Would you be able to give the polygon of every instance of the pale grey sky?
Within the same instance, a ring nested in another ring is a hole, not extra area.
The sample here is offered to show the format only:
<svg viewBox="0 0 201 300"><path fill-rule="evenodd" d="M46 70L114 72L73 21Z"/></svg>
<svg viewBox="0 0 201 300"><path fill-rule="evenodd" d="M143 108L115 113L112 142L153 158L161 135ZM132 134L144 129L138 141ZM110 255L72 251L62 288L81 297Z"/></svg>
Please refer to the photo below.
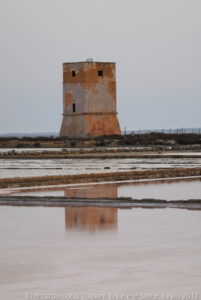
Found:
<svg viewBox="0 0 201 300"><path fill-rule="evenodd" d="M93 57L95 61L115 61L117 65L117 97L119 117L121 128L134 129L193 127L201 127L201 0L195 0L28 0L0 0L0 133L16 132L59 131L61 122L62 106L62 63L72 61L82 61L89 57Z"/></svg>

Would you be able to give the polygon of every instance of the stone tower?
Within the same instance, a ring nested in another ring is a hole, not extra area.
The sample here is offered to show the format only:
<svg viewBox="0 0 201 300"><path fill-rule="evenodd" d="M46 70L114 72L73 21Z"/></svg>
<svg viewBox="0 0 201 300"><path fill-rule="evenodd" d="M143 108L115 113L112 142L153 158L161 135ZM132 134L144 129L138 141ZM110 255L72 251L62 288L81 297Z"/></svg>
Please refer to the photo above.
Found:
<svg viewBox="0 0 201 300"><path fill-rule="evenodd" d="M60 136L73 137L92 137L106 135L119 135L121 132L117 116L116 107L116 84L115 63L107 62L95 62L91 59L89 59L85 62L65 63L63 65L63 118L60 132Z"/></svg>

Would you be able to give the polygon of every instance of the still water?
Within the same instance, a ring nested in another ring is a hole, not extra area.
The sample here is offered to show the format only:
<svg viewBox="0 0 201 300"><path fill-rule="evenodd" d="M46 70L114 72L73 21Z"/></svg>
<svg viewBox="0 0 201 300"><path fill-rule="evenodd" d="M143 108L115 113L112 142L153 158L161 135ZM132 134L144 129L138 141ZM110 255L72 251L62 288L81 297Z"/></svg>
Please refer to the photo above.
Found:
<svg viewBox="0 0 201 300"><path fill-rule="evenodd" d="M120 159L114 158L100 159L96 158L84 159L19 159L0 159L0 178L23 177L55 175L85 174L97 173L116 172L120 172L140 170L158 169L173 168L184 168L201 167L201 158L194 158L188 157L190 158L128 158Z"/></svg>
<svg viewBox="0 0 201 300"><path fill-rule="evenodd" d="M129 182L106 183L92 184L88 184L70 185L47 187L27 188L8 190L4 189L0 190L0 194L10 194L14 195L16 194L24 196L63 196L67 197L90 198L105 198L130 197L134 199L152 198L156 199L171 200L180 200L197 199L201 199L201 177L196 177L194 178L189 178L168 179L152 180L141 180Z"/></svg>
<svg viewBox="0 0 201 300"><path fill-rule="evenodd" d="M120 293L124 295L129 293L133 295L154 293L160 296L174 294L198 293L201 300L201 212L197 211L174 209L128 209L88 207L47 208L41 207L18 207L0 206L0 238L1 242L0 269L0 299L35 299L26 297L33 294L57 293L57 295L73 293L79 299L87 299L83 295L103 293L109 298L110 293Z"/></svg>

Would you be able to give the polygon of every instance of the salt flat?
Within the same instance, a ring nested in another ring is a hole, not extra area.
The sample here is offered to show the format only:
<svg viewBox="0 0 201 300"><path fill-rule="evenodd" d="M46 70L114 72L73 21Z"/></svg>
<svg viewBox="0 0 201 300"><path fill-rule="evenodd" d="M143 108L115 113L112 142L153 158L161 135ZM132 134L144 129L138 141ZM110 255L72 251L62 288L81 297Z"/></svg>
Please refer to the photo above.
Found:
<svg viewBox="0 0 201 300"><path fill-rule="evenodd" d="M153 293L162 295L179 293L181 295L188 293L201 294L200 278L201 274L201 260L200 256L201 242L201 212L175 209L129 209L81 207L77 208L9 207L5 206L0 208L0 218L1 222L0 231L1 246L0 267L0 286L2 299L24 299L27 294L53 293L62 294L73 293L78 296L89 293L105 293L107 297L111 293L131 293L135 295L139 293L146 294Z"/></svg>
<svg viewBox="0 0 201 300"><path fill-rule="evenodd" d="M95 173L126 171L139 170L155 169L168 168L184 168L201 167L201 158L194 158L188 157L190 158L126 158L122 159L112 158L108 158L104 159L96 158L86 159L88 158L76 159L8 159L0 159L0 178L23 177L54 175L86 174Z"/></svg>

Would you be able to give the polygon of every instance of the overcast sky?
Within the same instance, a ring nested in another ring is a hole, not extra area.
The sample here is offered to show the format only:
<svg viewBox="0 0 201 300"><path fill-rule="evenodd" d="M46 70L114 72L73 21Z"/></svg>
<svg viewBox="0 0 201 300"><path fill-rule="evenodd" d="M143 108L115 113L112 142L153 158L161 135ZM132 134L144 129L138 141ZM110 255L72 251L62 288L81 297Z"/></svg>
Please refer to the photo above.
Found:
<svg viewBox="0 0 201 300"><path fill-rule="evenodd" d="M97 61L115 61L117 65L117 104L121 128L134 129L174 128L187 127L201 127L201 0L0 0L0 133L17 132L42 132L59 131L62 117L62 62L83 61L90 57Z"/></svg>

